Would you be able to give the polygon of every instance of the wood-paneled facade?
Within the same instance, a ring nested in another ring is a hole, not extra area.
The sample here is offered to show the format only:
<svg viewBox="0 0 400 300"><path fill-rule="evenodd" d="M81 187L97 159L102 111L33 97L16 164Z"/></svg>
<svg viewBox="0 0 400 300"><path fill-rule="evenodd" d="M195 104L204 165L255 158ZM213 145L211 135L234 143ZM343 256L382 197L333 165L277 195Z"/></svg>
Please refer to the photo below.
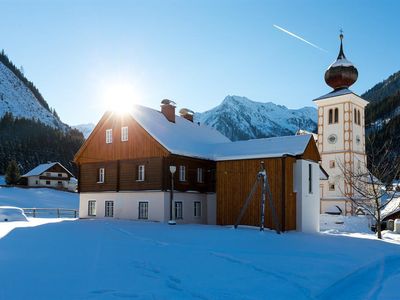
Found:
<svg viewBox="0 0 400 300"><path fill-rule="evenodd" d="M109 112L105 114L88 139L76 155L75 162L78 166L79 176L79 192L128 191L158 190L163 191L171 190L171 174L168 166L174 165L178 168L174 176L174 190L181 191L215 192L215 175L216 165L214 161L188 157L171 154L148 133L129 115L118 115ZM138 165L145 165L145 177L143 181L138 181ZM186 170L186 181L179 181L179 168L182 164ZM121 127L128 127L128 141L121 141ZM197 168L203 168L204 182L197 182ZM107 144L105 133L107 129L112 129L112 142ZM99 168L105 168L104 183L99 182Z"/></svg>
<svg viewBox="0 0 400 300"><path fill-rule="evenodd" d="M302 156L295 157L291 156L286 156L275 158L266 158L220 161L217 162L217 224L224 225L234 224L246 199L256 181L256 176L260 170L261 162L264 162L265 168L267 172L269 185L273 200L273 204L277 213L280 230L296 230L296 194L294 191L294 165L297 159L303 159L318 162L320 159L319 153L313 140L311 139ZM259 186L240 224L258 226L260 222L260 214L261 184ZM265 227L275 229L272 213L268 203L266 201L265 212Z"/></svg>

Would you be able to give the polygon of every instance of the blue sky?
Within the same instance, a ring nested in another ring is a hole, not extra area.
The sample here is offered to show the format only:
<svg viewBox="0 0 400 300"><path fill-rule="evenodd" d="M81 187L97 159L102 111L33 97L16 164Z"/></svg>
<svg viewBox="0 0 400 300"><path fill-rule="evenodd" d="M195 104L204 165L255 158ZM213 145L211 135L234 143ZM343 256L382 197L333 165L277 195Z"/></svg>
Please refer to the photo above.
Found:
<svg viewBox="0 0 400 300"><path fill-rule="evenodd" d="M396 1L223 1L152 1L61 1L18 1L0 0L1 11L0 26L0 46L17 66L23 66L25 74L39 89L51 107L55 108L63 121L71 125L97 121L118 94L117 89L125 90L135 102L158 109L161 99L168 98L177 102L179 108L187 107L197 111L203 111L218 105L226 95L241 95L257 101L270 101L292 108L314 105L311 100L330 91L323 79L324 72L337 56L339 44L339 29L343 27L345 38L344 43L346 56L359 69L359 79L352 89L360 94L400 69L399 35L400 21L398 14L400 6ZM274 28L273 23L327 50L321 51Z"/></svg>

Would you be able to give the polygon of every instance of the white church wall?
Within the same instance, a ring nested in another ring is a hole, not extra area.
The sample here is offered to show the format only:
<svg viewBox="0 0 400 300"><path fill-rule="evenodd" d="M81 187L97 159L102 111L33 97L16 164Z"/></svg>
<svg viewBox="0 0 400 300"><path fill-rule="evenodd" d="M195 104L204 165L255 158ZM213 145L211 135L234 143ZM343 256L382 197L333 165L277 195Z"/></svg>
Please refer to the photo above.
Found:
<svg viewBox="0 0 400 300"><path fill-rule="evenodd" d="M297 194L296 197L296 227L298 231L307 232L319 232L320 201L319 171L319 164L314 162L303 160L297 160L294 166L294 190ZM310 163L312 167L312 190L310 194L309 190L309 167Z"/></svg>

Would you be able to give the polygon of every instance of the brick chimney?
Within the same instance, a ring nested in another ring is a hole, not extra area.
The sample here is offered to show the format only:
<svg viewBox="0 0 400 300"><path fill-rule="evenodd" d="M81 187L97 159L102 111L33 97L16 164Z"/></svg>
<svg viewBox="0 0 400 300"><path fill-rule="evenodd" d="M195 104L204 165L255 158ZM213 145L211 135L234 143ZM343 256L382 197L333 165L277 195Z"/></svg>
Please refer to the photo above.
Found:
<svg viewBox="0 0 400 300"><path fill-rule="evenodd" d="M161 113L166 117L169 122L175 123L175 109L176 105L174 101L167 99L165 99L161 101Z"/></svg>
<svg viewBox="0 0 400 300"><path fill-rule="evenodd" d="M193 122L193 120L194 112L191 110L186 108L182 108L179 112L181 117L182 117L191 122Z"/></svg>

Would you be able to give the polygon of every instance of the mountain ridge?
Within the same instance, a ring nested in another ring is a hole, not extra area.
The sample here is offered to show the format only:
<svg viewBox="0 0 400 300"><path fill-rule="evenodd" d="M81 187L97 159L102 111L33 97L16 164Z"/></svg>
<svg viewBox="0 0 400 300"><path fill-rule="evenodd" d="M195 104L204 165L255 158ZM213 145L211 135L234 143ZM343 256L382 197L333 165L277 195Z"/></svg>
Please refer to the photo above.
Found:
<svg viewBox="0 0 400 300"><path fill-rule="evenodd" d="M317 110L312 107L305 107L298 109L289 109L283 105L279 105L272 102L258 102L242 96L228 95L224 99L219 105L205 112L195 114L195 122L200 122L212 127L219 131L233 141L295 134L297 130L302 129L313 132L317 130Z"/></svg>

